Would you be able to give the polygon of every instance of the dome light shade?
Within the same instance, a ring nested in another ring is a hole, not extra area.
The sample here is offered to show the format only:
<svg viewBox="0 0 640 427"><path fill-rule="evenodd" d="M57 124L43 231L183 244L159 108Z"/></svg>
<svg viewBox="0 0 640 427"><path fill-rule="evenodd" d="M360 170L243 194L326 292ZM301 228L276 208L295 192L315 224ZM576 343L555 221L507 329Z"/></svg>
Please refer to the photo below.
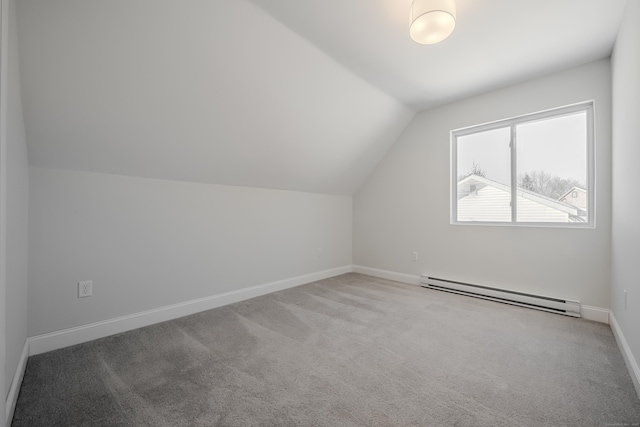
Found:
<svg viewBox="0 0 640 427"><path fill-rule="evenodd" d="M413 40L421 44L434 44L440 42L448 37L454 31L456 20L456 10L454 0L413 0L410 11L410 35Z"/></svg>

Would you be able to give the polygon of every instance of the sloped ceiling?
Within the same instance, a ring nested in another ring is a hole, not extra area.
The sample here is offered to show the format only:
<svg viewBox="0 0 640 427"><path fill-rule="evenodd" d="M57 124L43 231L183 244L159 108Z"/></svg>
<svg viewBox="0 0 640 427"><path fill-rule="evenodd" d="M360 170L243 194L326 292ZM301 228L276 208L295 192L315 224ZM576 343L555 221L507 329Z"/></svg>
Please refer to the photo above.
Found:
<svg viewBox="0 0 640 427"><path fill-rule="evenodd" d="M423 47L408 37L408 0L21 0L17 2L23 102L30 163L37 166L199 182L273 188L335 194L353 194L418 111L478 93L609 56L627 0L457 0L457 29L444 43Z"/></svg>
<svg viewBox="0 0 640 427"><path fill-rule="evenodd" d="M414 115L413 111L347 69L250 2L243 0L22 0L17 2L23 102L30 162L34 166L90 171L165 179L350 195L356 190Z"/></svg>
<svg viewBox="0 0 640 427"><path fill-rule="evenodd" d="M418 111L438 105L610 56L627 0L455 0L457 21L454 33L441 43L427 46L417 44L409 38L409 10L412 0L326 0L320 1L250 0L371 83Z"/></svg>

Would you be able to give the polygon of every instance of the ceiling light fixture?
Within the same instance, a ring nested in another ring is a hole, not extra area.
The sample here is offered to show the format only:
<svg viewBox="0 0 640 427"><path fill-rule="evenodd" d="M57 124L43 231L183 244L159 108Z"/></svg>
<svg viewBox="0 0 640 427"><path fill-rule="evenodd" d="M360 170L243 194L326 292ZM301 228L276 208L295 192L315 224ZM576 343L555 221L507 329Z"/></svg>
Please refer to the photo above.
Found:
<svg viewBox="0 0 640 427"><path fill-rule="evenodd" d="M412 39L418 43L423 44L434 44L442 41L448 37L454 30L456 21L456 10L454 0L413 0L410 9L410 34Z"/></svg>

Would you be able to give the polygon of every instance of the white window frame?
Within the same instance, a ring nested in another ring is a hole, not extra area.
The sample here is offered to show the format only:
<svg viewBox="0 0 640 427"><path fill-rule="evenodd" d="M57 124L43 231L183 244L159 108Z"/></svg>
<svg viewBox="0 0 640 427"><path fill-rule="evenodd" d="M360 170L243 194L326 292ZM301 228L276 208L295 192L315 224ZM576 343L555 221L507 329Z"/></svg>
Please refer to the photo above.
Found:
<svg viewBox="0 0 640 427"><path fill-rule="evenodd" d="M588 228L595 228L596 221L595 198L596 194L595 187L595 125L594 116L595 102L593 100L515 117L488 123L458 129L451 131L450 136L451 157L450 168L451 173L450 180L451 191L450 220L451 225L480 225L530 227ZM585 112L587 120L587 203L588 221L583 223L557 222L517 222L517 156L516 125L573 114L578 112ZM510 151L511 222L463 221L457 221L458 187L457 154L457 138L476 133L507 127L511 129Z"/></svg>

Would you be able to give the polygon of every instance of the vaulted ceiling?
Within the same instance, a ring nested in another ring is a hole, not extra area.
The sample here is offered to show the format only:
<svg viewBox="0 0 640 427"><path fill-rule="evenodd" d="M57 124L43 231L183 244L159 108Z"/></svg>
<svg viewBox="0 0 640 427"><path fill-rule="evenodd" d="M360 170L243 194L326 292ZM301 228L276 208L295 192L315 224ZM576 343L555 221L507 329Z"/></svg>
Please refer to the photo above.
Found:
<svg viewBox="0 0 640 427"><path fill-rule="evenodd" d="M306 38L363 78L417 111L437 105L609 56L612 48L627 0L456 0L457 24L454 33L442 43L426 46L412 42L408 33L410 0L329 0L321 1L251 0L296 32Z"/></svg>
<svg viewBox="0 0 640 427"><path fill-rule="evenodd" d="M457 0L457 28L451 37L439 45L416 45L407 34L409 0L42 0L18 0L17 5L23 104L30 163L35 166L209 183L252 186L335 194L353 194L413 117L416 111L610 55L626 0Z"/></svg>

